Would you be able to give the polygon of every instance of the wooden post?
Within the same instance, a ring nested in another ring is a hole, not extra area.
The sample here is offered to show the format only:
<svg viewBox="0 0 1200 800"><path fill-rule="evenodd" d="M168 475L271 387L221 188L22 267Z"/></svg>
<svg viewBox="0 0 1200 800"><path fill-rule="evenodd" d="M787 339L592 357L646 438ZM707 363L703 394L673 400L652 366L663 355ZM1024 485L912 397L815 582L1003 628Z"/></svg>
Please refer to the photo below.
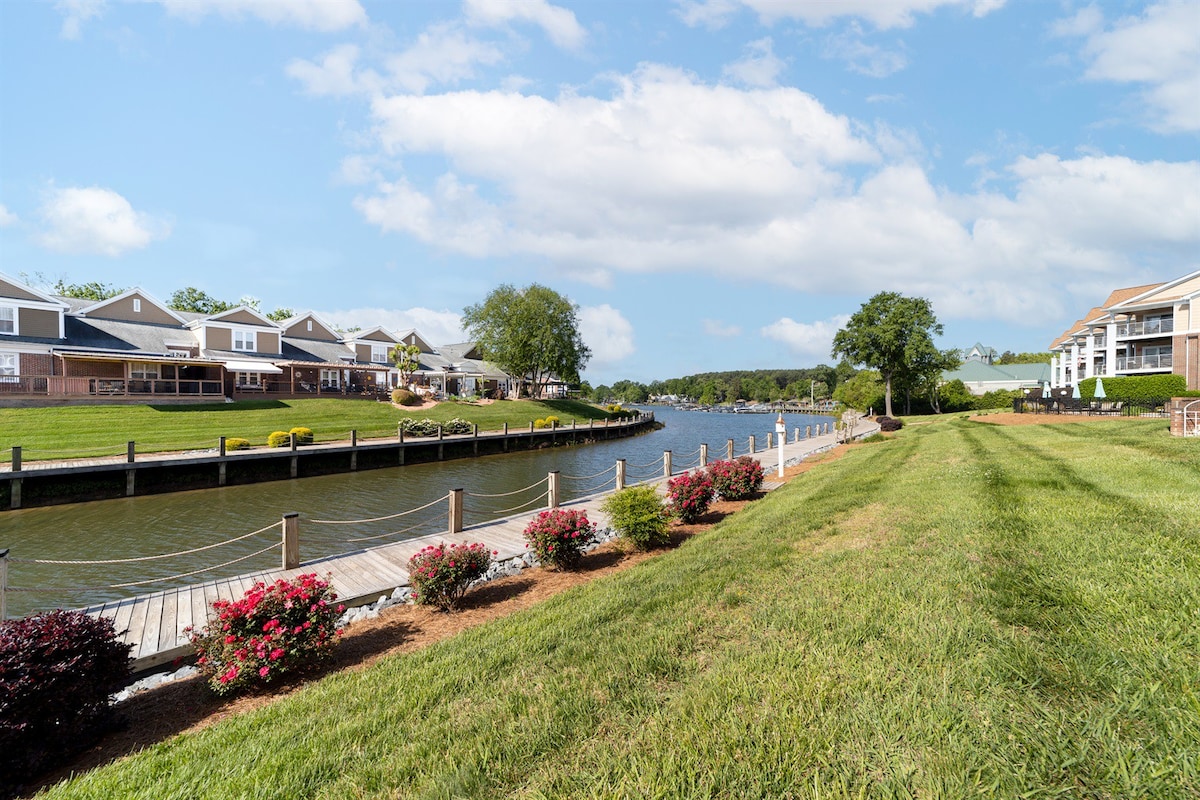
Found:
<svg viewBox="0 0 1200 800"><path fill-rule="evenodd" d="M463 529L463 489L460 488L456 489L452 489L449 494L449 519L448 521L449 533L454 534L460 533Z"/></svg>
<svg viewBox="0 0 1200 800"><path fill-rule="evenodd" d="M754 435L750 435L748 440L749 452L750 454L754 454L756 451L756 440Z"/></svg>
<svg viewBox="0 0 1200 800"><path fill-rule="evenodd" d="M19 478L10 479L10 509L20 509L22 505L22 500L21 495L23 479Z"/></svg>
<svg viewBox="0 0 1200 800"><path fill-rule="evenodd" d="M356 471L357 469L357 429L351 429L351 445L352 451L350 457L350 471Z"/></svg>
<svg viewBox="0 0 1200 800"><path fill-rule="evenodd" d="M14 446L10 449L12 450L11 469L12 472L20 472L22 468L22 446Z"/></svg>
<svg viewBox="0 0 1200 800"><path fill-rule="evenodd" d="M290 449L293 454L297 451L298 439L298 434L294 433L289 433L289 437Z"/></svg>
<svg viewBox="0 0 1200 800"><path fill-rule="evenodd" d="M701 443L700 448L700 467L702 468L708 465L708 447L707 443Z"/></svg>
<svg viewBox="0 0 1200 800"><path fill-rule="evenodd" d="M282 569L287 570L298 568L300 564L299 541L299 529L298 512L289 512L282 517Z"/></svg>
<svg viewBox="0 0 1200 800"><path fill-rule="evenodd" d="M812 439L812 425L806 426L805 439Z"/></svg>
<svg viewBox="0 0 1200 800"><path fill-rule="evenodd" d="M625 459L618 459L616 462L616 473L615 490L619 492L625 488L626 484L626 463Z"/></svg>
<svg viewBox="0 0 1200 800"><path fill-rule="evenodd" d="M672 465L672 451L668 450L665 450L663 456L663 461L664 477L671 478L673 470Z"/></svg>
<svg viewBox="0 0 1200 800"><path fill-rule="evenodd" d="M0 551L0 622L7 619L6 599L7 587L7 575L9 547Z"/></svg>
<svg viewBox="0 0 1200 800"><path fill-rule="evenodd" d="M794 430L793 442L797 444L800 440L800 428L797 426Z"/></svg>
<svg viewBox="0 0 1200 800"><path fill-rule="evenodd" d="M438 428L437 437L439 441L442 441L444 438L443 426L439 423Z"/></svg>
<svg viewBox="0 0 1200 800"><path fill-rule="evenodd" d="M405 439L404 436L403 420L398 425L398 443L403 444Z"/></svg>
<svg viewBox="0 0 1200 800"><path fill-rule="evenodd" d="M530 421L529 426L529 433L532 434L534 430L534 421Z"/></svg>
<svg viewBox="0 0 1200 800"><path fill-rule="evenodd" d="M509 448L509 431L508 424L506 421L503 426L503 451L507 452Z"/></svg>
<svg viewBox="0 0 1200 800"><path fill-rule="evenodd" d="M551 471L548 475L547 507L551 509L559 507L559 471Z"/></svg>
<svg viewBox="0 0 1200 800"><path fill-rule="evenodd" d="M135 463L135 442L130 440L127 444L127 463Z"/></svg>
<svg viewBox="0 0 1200 800"><path fill-rule="evenodd" d="M136 470L132 469L126 469L126 496L133 497L136 490Z"/></svg>
<svg viewBox="0 0 1200 800"><path fill-rule="evenodd" d="M727 449L726 447L727 455L727 460L732 460L734 457L734 439L731 438L727 440Z"/></svg>
<svg viewBox="0 0 1200 800"><path fill-rule="evenodd" d="M770 451L774 447L773 436L773 432L769 432L765 435L767 436L766 446L766 450Z"/></svg>

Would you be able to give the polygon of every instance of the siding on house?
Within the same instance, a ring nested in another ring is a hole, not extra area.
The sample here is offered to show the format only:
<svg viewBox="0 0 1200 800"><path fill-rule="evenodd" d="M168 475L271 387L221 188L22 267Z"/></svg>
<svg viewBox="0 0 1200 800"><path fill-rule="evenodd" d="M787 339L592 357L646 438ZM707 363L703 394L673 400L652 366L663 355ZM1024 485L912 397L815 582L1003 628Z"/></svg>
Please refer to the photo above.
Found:
<svg viewBox="0 0 1200 800"><path fill-rule="evenodd" d="M94 318L164 325L178 326L180 321L160 307L157 302L140 293L134 293L87 311L87 317ZM135 300L140 301L140 311L134 311Z"/></svg>
<svg viewBox="0 0 1200 800"><path fill-rule="evenodd" d="M39 302L45 302L44 298L31 293L24 289L15 285L8 281L0 280L0 297Z"/></svg>
<svg viewBox="0 0 1200 800"><path fill-rule="evenodd" d="M56 339L60 337L59 320L59 312L50 310L18 308L20 337Z"/></svg>
<svg viewBox="0 0 1200 800"><path fill-rule="evenodd" d="M232 350L232 331L229 329L206 326L205 337L205 342L207 349L218 350Z"/></svg>

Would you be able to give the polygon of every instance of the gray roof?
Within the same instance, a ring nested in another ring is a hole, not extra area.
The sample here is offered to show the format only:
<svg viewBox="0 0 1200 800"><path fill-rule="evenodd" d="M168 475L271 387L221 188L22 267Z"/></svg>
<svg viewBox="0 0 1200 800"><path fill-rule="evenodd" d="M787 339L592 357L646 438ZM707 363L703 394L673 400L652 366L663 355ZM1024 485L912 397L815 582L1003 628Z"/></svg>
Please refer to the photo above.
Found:
<svg viewBox="0 0 1200 800"><path fill-rule="evenodd" d="M339 364L347 364L347 360L352 363L356 354L352 349L343 344L325 341L292 337L282 337L282 359L305 362Z"/></svg>
<svg viewBox="0 0 1200 800"><path fill-rule="evenodd" d="M171 349L169 345L194 347L199 344L193 332L174 326L77 317L66 315L64 319L65 342L55 340L64 348L100 349L133 354L138 353L169 356Z"/></svg>

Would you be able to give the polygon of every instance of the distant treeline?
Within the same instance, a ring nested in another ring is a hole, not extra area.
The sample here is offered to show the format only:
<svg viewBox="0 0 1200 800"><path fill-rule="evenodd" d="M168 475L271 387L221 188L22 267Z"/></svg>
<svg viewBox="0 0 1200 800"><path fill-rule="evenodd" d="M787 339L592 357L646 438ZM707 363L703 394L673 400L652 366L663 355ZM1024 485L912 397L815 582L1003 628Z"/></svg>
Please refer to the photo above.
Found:
<svg viewBox="0 0 1200 800"><path fill-rule="evenodd" d="M600 385L593 388L585 384L583 388L592 400L631 403L645 402L653 396L669 395L704 404L731 403L737 400L756 402L814 398L818 400L829 398L839 384L856 374L857 370L844 363L834 367L823 365L804 369L742 370L702 373L683 377L652 381L648 384L625 380L619 381L610 386Z"/></svg>

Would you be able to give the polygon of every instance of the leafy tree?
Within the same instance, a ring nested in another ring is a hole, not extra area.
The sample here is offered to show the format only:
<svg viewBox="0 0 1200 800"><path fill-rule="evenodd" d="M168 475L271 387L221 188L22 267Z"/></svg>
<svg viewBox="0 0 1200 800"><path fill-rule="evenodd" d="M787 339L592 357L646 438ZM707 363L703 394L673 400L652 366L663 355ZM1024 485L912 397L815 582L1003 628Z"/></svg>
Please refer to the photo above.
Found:
<svg viewBox="0 0 1200 800"><path fill-rule="evenodd" d="M873 407L877 412L884 388L879 373L874 370L861 370L853 377L842 383L834 390L833 399L842 404L865 412Z"/></svg>
<svg viewBox="0 0 1200 800"><path fill-rule="evenodd" d="M647 401L649 397L649 392L646 386L637 382L625 380L614 383L611 390L614 397L623 403L631 404L642 403Z"/></svg>
<svg viewBox="0 0 1200 800"><path fill-rule="evenodd" d="M167 305L174 310L209 315L220 313L235 308L236 304L216 299L201 290L194 287L188 287L176 291L172 294Z"/></svg>
<svg viewBox="0 0 1200 800"><path fill-rule="evenodd" d="M117 288L102 282L90 282L82 284L67 284L61 277L55 284L52 291L59 296L93 300L98 301L105 300L118 295L125 291L125 289Z"/></svg>
<svg viewBox="0 0 1200 800"><path fill-rule="evenodd" d="M390 355L399 373L400 386L404 387L408 386L413 372L419 368L419 359L420 349L417 345L409 344L397 344L390 350Z"/></svg>
<svg viewBox="0 0 1200 800"><path fill-rule="evenodd" d="M533 284L519 290L507 283L493 290L482 303L464 308L463 325L471 339L476 342L484 358L494 361L511 374L531 381L539 396L552 375L568 383L576 383L591 354L579 333L578 306L546 286Z"/></svg>
<svg viewBox="0 0 1200 800"><path fill-rule="evenodd" d="M1052 357L1050 353L1038 352L1030 352L1014 353L1011 351L1005 351L999 358L996 363L999 365L1014 364L1030 364L1051 363Z"/></svg>
<svg viewBox="0 0 1200 800"><path fill-rule="evenodd" d="M833 341L832 354L878 370L884 383L885 413L892 416L893 384L898 381L912 385L934 363L940 363L941 352L934 347L932 337L943 333L943 328L934 315L929 301L924 298L909 298L893 292L880 292L870 299L851 317L846 326L836 333Z"/></svg>
<svg viewBox="0 0 1200 800"><path fill-rule="evenodd" d="M599 403L606 401L612 397L612 389L607 385L602 384L595 387L591 392L590 396L593 401Z"/></svg>
<svg viewBox="0 0 1200 800"><path fill-rule="evenodd" d="M293 309L286 307L279 307L267 314L266 313L267 318L275 322L281 322L295 316L295 312Z"/></svg>

